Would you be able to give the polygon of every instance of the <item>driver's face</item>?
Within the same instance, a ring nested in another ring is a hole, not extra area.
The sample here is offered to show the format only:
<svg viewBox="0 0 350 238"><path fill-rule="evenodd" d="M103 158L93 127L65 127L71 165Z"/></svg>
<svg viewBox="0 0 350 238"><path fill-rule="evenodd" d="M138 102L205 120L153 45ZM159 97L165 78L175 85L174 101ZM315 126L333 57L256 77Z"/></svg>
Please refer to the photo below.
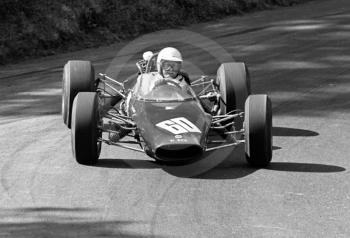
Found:
<svg viewBox="0 0 350 238"><path fill-rule="evenodd" d="M173 61L164 61L162 64L162 72L164 77L168 77L175 78L178 74L181 68L181 62Z"/></svg>

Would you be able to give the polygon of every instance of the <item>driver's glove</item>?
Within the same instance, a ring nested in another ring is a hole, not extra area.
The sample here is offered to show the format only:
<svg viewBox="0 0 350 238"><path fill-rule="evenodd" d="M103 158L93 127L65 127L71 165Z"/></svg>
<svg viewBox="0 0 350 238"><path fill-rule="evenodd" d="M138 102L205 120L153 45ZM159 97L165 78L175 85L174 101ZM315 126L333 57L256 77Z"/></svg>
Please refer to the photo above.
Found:
<svg viewBox="0 0 350 238"><path fill-rule="evenodd" d="M154 83L154 87L157 87L159 85L164 84L165 80L164 78L159 78L161 79L157 79Z"/></svg>

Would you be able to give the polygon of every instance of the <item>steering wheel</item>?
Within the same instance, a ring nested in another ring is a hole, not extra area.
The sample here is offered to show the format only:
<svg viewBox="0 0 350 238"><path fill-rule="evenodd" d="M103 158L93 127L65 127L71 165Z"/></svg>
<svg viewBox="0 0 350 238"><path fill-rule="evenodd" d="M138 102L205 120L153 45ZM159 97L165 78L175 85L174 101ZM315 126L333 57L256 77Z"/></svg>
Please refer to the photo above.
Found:
<svg viewBox="0 0 350 238"><path fill-rule="evenodd" d="M161 79L163 80L156 81L154 88L156 88L162 85L166 85L165 84L177 87L177 88L181 89L181 86L176 81L168 79Z"/></svg>

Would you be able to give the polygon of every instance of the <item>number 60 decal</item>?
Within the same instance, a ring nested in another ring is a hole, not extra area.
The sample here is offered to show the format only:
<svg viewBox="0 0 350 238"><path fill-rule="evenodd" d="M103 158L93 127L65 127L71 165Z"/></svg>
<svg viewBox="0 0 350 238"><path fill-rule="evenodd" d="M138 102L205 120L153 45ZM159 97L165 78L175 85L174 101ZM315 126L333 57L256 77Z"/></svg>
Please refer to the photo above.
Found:
<svg viewBox="0 0 350 238"><path fill-rule="evenodd" d="M195 133L193 132L201 133L201 132L198 127L191 122L187 119L183 117L178 117L180 118L175 118L168 120L163 121L156 124L157 127L164 129L176 135L178 134L189 133Z"/></svg>

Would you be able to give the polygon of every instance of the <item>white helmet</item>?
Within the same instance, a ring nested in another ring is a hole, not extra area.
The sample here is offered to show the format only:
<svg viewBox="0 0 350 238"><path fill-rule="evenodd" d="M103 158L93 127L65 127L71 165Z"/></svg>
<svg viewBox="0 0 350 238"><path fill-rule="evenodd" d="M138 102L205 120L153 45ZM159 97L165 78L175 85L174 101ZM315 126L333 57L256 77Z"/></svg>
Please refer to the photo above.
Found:
<svg viewBox="0 0 350 238"><path fill-rule="evenodd" d="M165 47L167 48L163 48L159 53L157 59L157 68L160 73L161 61L164 60L162 61L166 60L171 61L181 62L183 61L181 53L175 48L171 47Z"/></svg>

